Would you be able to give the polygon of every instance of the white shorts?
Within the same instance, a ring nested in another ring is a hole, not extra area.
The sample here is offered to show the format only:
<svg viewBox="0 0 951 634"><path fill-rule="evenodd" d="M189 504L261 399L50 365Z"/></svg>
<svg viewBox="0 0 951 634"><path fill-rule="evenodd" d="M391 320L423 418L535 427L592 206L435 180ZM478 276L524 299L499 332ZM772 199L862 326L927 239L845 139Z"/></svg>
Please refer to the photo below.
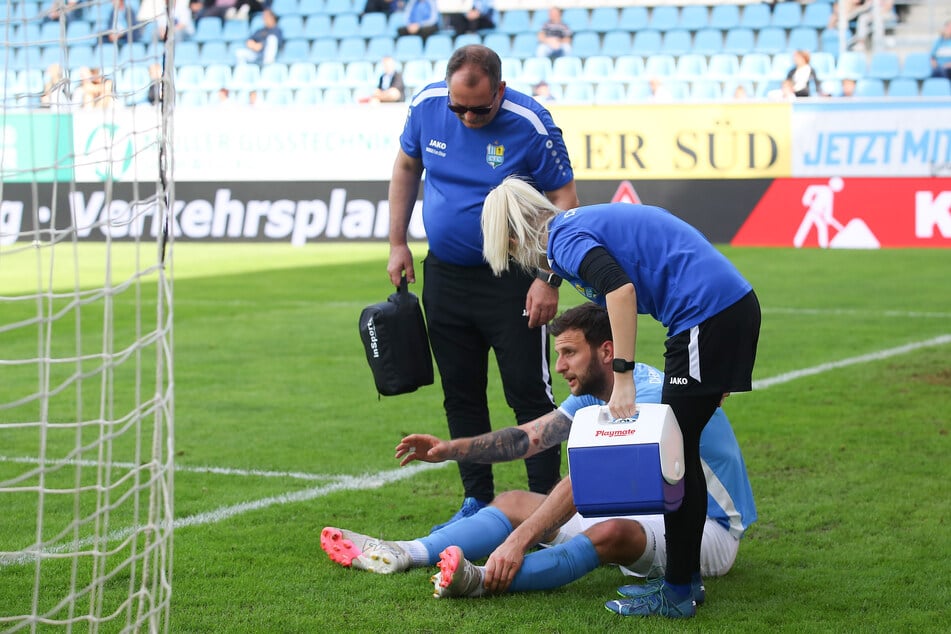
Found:
<svg viewBox="0 0 951 634"><path fill-rule="evenodd" d="M611 519L621 519L637 521L644 529L647 541L645 551L640 559L625 566L618 566L625 575L641 577L659 577L664 575L666 564L666 551L664 515L625 516L596 518L584 518L577 513L560 529L556 538L548 545L554 545L565 542L598 523ZM736 558L739 542L728 530L714 520L707 518L704 527L701 548L701 574L706 577L724 576L731 568Z"/></svg>

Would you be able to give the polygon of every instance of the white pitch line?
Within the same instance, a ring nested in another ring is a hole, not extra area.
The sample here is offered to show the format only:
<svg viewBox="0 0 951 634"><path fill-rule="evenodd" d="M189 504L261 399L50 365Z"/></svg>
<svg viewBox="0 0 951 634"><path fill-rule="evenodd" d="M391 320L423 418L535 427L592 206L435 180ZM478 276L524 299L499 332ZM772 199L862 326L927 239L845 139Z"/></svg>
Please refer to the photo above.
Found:
<svg viewBox="0 0 951 634"><path fill-rule="evenodd" d="M345 490L364 490L376 488L411 477L422 471L446 467L450 462L436 464L420 463L399 469L358 476L324 476L294 472L248 471L211 467L177 467L175 471L182 471L230 475L276 477L293 477L303 479L336 479L329 484L292 493L279 495L225 507L175 520L173 526L179 528L216 523L242 514L276 505L307 501ZM753 388L757 390L848 366L885 359L924 348L951 344L951 333L926 340L798 370L753 382ZM15 564L25 564L44 554L68 552L95 542L92 537L77 542L56 546L37 553L28 553L0 556L0 568ZM133 529L123 529L111 533L103 539L108 542L121 539L130 535ZM9 458L0 456L0 461L29 462L28 458Z"/></svg>
<svg viewBox="0 0 951 634"><path fill-rule="evenodd" d="M862 363L881 360L914 351L922 348L939 346L951 343L951 334L945 334L931 339L904 345L867 354L818 365L813 367L786 373L772 377L753 381L753 390L763 389L804 377L818 374L828 371Z"/></svg>
<svg viewBox="0 0 951 634"><path fill-rule="evenodd" d="M944 319L951 318L951 313L943 312L930 312L899 310L878 310L874 311L858 309L829 309L807 308L790 308L776 307L768 308L764 307L761 311L765 314L819 315L875 317L900 318L907 318Z"/></svg>

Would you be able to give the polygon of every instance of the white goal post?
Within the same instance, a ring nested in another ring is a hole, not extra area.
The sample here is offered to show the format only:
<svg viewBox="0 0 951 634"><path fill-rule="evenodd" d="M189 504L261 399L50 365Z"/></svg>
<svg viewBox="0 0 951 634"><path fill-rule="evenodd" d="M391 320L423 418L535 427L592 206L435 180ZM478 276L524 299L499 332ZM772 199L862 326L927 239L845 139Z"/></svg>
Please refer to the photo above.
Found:
<svg viewBox="0 0 951 634"><path fill-rule="evenodd" d="M172 233L168 228L175 195L172 175L173 36L162 36L169 12L168 0L134 0L138 15L123 14L119 0L6 0L0 10L0 511L0 632L169 632L172 577L174 421L172 274Z"/></svg>

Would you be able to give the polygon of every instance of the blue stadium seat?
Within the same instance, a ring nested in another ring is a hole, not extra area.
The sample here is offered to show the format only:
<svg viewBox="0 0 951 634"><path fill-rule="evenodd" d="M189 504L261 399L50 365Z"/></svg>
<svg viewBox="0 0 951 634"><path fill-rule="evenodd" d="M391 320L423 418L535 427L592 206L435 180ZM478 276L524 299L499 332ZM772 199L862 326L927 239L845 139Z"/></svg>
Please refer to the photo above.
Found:
<svg viewBox="0 0 951 634"><path fill-rule="evenodd" d="M455 48L452 37L449 33L440 32L432 35L427 38L423 45L423 58L427 60L432 61L439 59L448 59Z"/></svg>
<svg viewBox="0 0 951 634"><path fill-rule="evenodd" d="M680 10L678 6L665 4L655 5L651 12L648 26L652 29L662 31L677 28Z"/></svg>
<svg viewBox="0 0 951 634"><path fill-rule="evenodd" d="M781 81L786 78L789 72L794 66L794 62L791 53L785 51L772 55L771 67L768 79Z"/></svg>
<svg viewBox="0 0 951 634"><path fill-rule="evenodd" d="M294 91L287 87L272 87L263 90L262 103L273 106L283 106L292 104L294 101Z"/></svg>
<svg viewBox="0 0 951 634"><path fill-rule="evenodd" d="M512 36L512 45L510 51L510 55L522 59L535 55L538 44L537 35L532 32L523 32Z"/></svg>
<svg viewBox="0 0 951 634"><path fill-rule="evenodd" d="M307 85L309 86L301 86L295 89L293 103L296 105L304 105L309 106L314 105L318 105L322 103L322 90L315 86Z"/></svg>
<svg viewBox="0 0 951 634"><path fill-rule="evenodd" d="M840 44L839 40L840 36L838 29L825 28L819 32L819 50L831 53L838 56L840 49ZM851 38L852 33L849 31L845 34L846 42Z"/></svg>
<svg viewBox="0 0 951 634"><path fill-rule="evenodd" d="M721 81L726 81L737 77L740 73L740 65L738 57L736 55L725 53L717 53L709 57L707 77Z"/></svg>
<svg viewBox="0 0 951 634"><path fill-rule="evenodd" d="M497 33L498 32L514 36L519 33L527 32L536 33L532 28L530 11L526 9L508 9L500 13L496 26Z"/></svg>
<svg viewBox="0 0 951 634"><path fill-rule="evenodd" d="M319 63L316 67L316 72L313 80L313 84L322 88L337 86L341 84L344 79L346 66L343 62L335 61L327 61Z"/></svg>
<svg viewBox="0 0 951 634"><path fill-rule="evenodd" d="M788 36L787 47L791 50L804 50L811 53L811 52L819 50L819 44L818 33L816 29L809 27L800 27L802 26L791 29Z"/></svg>
<svg viewBox="0 0 951 634"><path fill-rule="evenodd" d="M507 81L518 81L518 79L522 74L522 62L520 58L510 56L501 58L502 68L502 78Z"/></svg>
<svg viewBox="0 0 951 634"><path fill-rule="evenodd" d="M295 62L288 65L288 86L294 89L298 89L312 85L316 79L316 64L309 62Z"/></svg>
<svg viewBox="0 0 951 634"><path fill-rule="evenodd" d="M229 87L233 90L251 90L255 89L260 85L261 67L253 64L240 64L233 68L231 83Z"/></svg>
<svg viewBox="0 0 951 634"><path fill-rule="evenodd" d="M742 87L744 93L747 98L753 98L755 94L755 83L749 80L741 79L732 79L724 81L723 85L722 94L724 98L735 98L738 87Z"/></svg>
<svg viewBox="0 0 951 634"><path fill-rule="evenodd" d="M301 15L300 8L298 0L272 0L270 6L276 15L280 17L282 25L285 17L296 15Z"/></svg>
<svg viewBox="0 0 951 634"><path fill-rule="evenodd" d="M676 70L676 60L672 55L664 54L654 54L645 58L645 74L650 77L669 77L673 76Z"/></svg>
<svg viewBox="0 0 951 634"><path fill-rule="evenodd" d="M645 65L642 57L634 55L619 56L615 59L614 70L615 77L627 80L642 78L645 71Z"/></svg>
<svg viewBox="0 0 951 634"><path fill-rule="evenodd" d="M601 54L601 36L595 31L588 30L579 32L573 34L572 41L572 54L581 57L586 57Z"/></svg>
<svg viewBox="0 0 951 634"><path fill-rule="evenodd" d="M348 62L345 67L345 72L343 84L352 88L356 91L361 91L368 94L372 89L376 87L379 75L376 69L375 63L367 60Z"/></svg>
<svg viewBox="0 0 951 634"><path fill-rule="evenodd" d="M230 86L232 82L233 76L232 66L225 64L211 64L205 67L202 81L200 87L208 93L215 93L221 88Z"/></svg>
<svg viewBox="0 0 951 634"><path fill-rule="evenodd" d="M685 100L689 97L690 91L690 83L682 80L667 80L664 84L671 94L674 100L679 101Z"/></svg>
<svg viewBox="0 0 951 634"><path fill-rule="evenodd" d="M843 96L842 80L837 79L827 79L819 81L820 90L821 94L830 97L839 97Z"/></svg>
<svg viewBox="0 0 951 634"><path fill-rule="evenodd" d="M660 53L663 42L662 32L652 29L637 31L633 37L630 53L638 55L645 56Z"/></svg>
<svg viewBox="0 0 951 634"><path fill-rule="evenodd" d="M309 59L317 64L325 61L336 60L338 48L338 39L330 37L323 37L313 41L311 46ZM284 61L289 62L285 57ZM285 45L285 53L287 47Z"/></svg>
<svg viewBox="0 0 951 634"><path fill-rule="evenodd" d="M692 49L692 37L689 31L682 29L672 29L664 32L661 50L660 52L677 56L689 53Z"/></svg>
<svg viewBox="0 0 951 634"><path fill-rule="evenodd" d="M216 41L222 39L222 22L219 18L213 17L205 17L195 23L195 31L191 38L200 44L212 41Z"/></svg>
<svg viewBox="0 0 951 634"><path fill-rule="evenodd" d="M919 88L918 81L914 79L905 77L898 77L889 81L887 91L888 97L918 97L920 93Z"/></svg>
<svg viewBox="0 0 951 634"><path fill-rule="evenodd" d="M80 20L76 19L68 23L66 27L66 36L69 43L74 43L93 44L93 35L92 28L89 22L85 20Z"/></svg>
<svg viewBox="0 0 951 634"><path fill-rule="evenodd" d="M681 8L678 24L678 28L695 31L708 26L708 9L706 5L686 5Z"/></svg>
<svg viewBox="0 0 951 634"><path fill-rule="evenodd" d="M201 47L201 59L204 64L219 63L234 63L235 59L234 55L228 44L222 40L204 42ZM242 47L245 43L235 43Z"/></svg>
<svg viewBox="0 0 951 634"><path fill-rule="evenodd" d="M91 67L98 65L98 57L96 51L96 47L92 45L72 45L67 49L68 59L68 68ZM197 52L196 55L189 63L198 63ZM178 61L178 55L176 50L176 61Z"/></svg>
<svg viewBox="0 0 951 634"><path fill-rule="evenodd" d="M395 33L391 33L389 29L387 16L382 13L369 13L363 15L360 21L359 31L360 35L368 39L374 37L388 35L395 36Z"/></svg>
<svg viewBox="0 0 951 634"><path fill-rule="evenodd" d="M603 35L601 47L601 54L613 57L621 57L619 56L630 54L632 45L631 36L627 31L619 30L609 31Z"/></svg>
<svg viewBox="0 0 951 634"><path fill-rule="evenodd" d="M177 89L177 94L176 105L186 107L205 107L208 103L207 96L205 92L201 90L185 89Z"/></svg>
<svg viewBox="0 0 951 634"><path fill-rule="evenodd" d="M393 56L395 45L395 39L387 35L382 35L371 38L367 41L366 55L367 59L374 60L378 60L386 56Z"/></svg>
<svg viewBox="0 0 951 634"><path fill-rule="evenodd" d="M394 58L398 61L402 62L423 57L423 41L421 37L417 35L406 35L400 36L396 39L394 51Z"/></svg>
<svg viewBox="0 0 951 634"><path fill-rule="evenodd" d="M311 44L308 40L302 39L293 40L287 41L279 51L275 61L287 64L298 62L307 61L311 59ZM336 44L336 39L333 43Z"/></svg>
<svg viewBox="0 0 951 634"><path fill-rule="evenodd" d="M651 97L651 90L649 82L643 79L638 79L628 83L628 101L636 103L649 100Z"/></svg>
<svg viewBox="0 0 951 634"><path fill-rule="evenodd" d="M351 89L343 86L333 86L324 89L322 103L329 105L343 105L350 104L354 101Z"/></svg>
<svg viewBox="0 0 951 634"><path fill-rule="evenodd" d="M797 2L778 2L773 4L772 13L771 26L788 30L792 29L801 25L802 13L801 5Z"/></svg>
<svg viewBox="0 0 951 634"><path fill-rule="evenodd" d="M366 40L358 36L351 36L339 40L337 54L337 59L342 62L347 62L361 60L366 58Z"/></svg>
<svg viewBox="0 0 951 634"><path fill-rule="evenodd" d="M615 70L614 61L612 57L601 55L594 55L583 59L583 78L588 81L597 82L613 79Z"/></svg>
<svg viewBox="0 0 951 634"><path fill-rule="evenodd" d="M801 22L801 26L813 28L819 31L825 29L828 25L832 9L832 4L827 2L818 2L814 1L804 6Z"/></svg>
<svg viewBox="0 0 951 634"><path fill-rule="evenodd" d="M896 53L889 51L877 51L872 54L865 76L885 80L890 80L899 76L901 69L900 59Z"/></svg>
<svg viewBox="0 0 951 634"><path fill-rule="evenodd" d="M347 38L360 36L360 27L358 15L354 13L346 13L342 14L337 14L333 19L330 35L341 40Z"/></svg>
<svg viewBox="0 0 951 634"><path fill-rule="evenodd" d="M603 80L595 84L593 99L596 104L615 104L626 103L628 91L627 87L623 82L607 80Z"/></svg>
<svg viewBox="0 0 951 634"><path fill-rule="evenodd" d="M581 7L570 7L563 9L562 20L574 33L589 29L589 22L588 9Z"/></svg>
<svg viewBox="0 0 951 634"><path fill-rule="evenodd" d="M822 51L815 51L810 57L810 64L816 72L817 77L821 80L834 76L836 69L836 61L834 56L830 53Z"/></svg>
<svg viewBox="0 0 951 634"><path fill-rule="evenodd" d="M602 34L618 28L619 14L618 8L611 6L601 6L592 8L589 23L589 29Z"/></svg>
<svg viewBox="0 0 951 634"><path fill-rule="evenodd" d="M881 79L862 77L857 80L856 83L854 96L859 97L883 97L886 95L885 84Z"/></svg>
<svg viewBox="0 0 951 634"><path fill-rule="evenodd" d="M298 0L298 10L301 15L310 16L321 14L328 14L326 8L326 4L325 0Z"/></svg>
<svg viewBox="0 0 951 634"><path fill-rule="evenodd" d="M901 69L899 76L918 80L922 80L931 76L932 72L929 53L925 52L911 52L906 54Z"/></svg>
<svg viewBox="0 0 951 634"><path fill-rule="evenodd" d="M772 17L770 5L763 3L758 3L754 4L748 4L744 5L738 26L753 29L761 29L770 25Z"/></svg>
<svg viewBox="0 0 951 634"><path fill-rule="evenodd" d="M852 51L845 51L838 57L836 68L836 74L840 79L844 79L848 78L856 80L865 76L867 64L865 54L860 52Z"/></svg>
<svg viewBox="0 0 951 634"><path fill-rule="evenodd" d="M175 42L175 47L174 58L176 67L180 67L184 65L197 64L201 63L200 49L198 43L194 41Z"/></svg>
<svg viewBox="0 0 951 634"><path fill-rule="evenodd" d="M648 28L649 22L649 15L647 7L638 5L639 6L626 6L621 9L619 17L618 28L631 33L635 33L643 29Z"/></svg>
<svg viewBox="0 0 951 634"><path fill-rule="evenodd" d="M344 14L354 14L358 13L360 9L355 9L351 0L325 0L324 7L325 12L333 16L338 16Z"/></svg>
<svg viewBox="0 0 951 634"><path fill-rule="evenodd" d="M724 38L723 52L739 55L744 55L754 51L755 45L755 39L754 32L751 28L743 27L736 27L726 31ZM759 6L757 5L746 5L749 6Z"/></svg>
<svg viewBox="0 0 951 634"><path fill-rule="evenodd" d="M521 81L531 84L536 83L541 80L548 80L552 72L552 62L550 58L546 57L530 57L523 60L523 65Z"/></svg>
<svg viewBox="0 0 951 634"><path fill-rule="evenodd" d="M453 43L454 48L460 48L464 46L482 44L482 37L477 33L464 33L459 35L455 36ZM425 41L424 43L424 49L425 47Z"/></svg>
<svg viewBox="0 0 951 634"><path fill-rule="evenodd" d="M722 51L723 47L723 34L721 30L717 28L704 28L697 31L694 36L692 52L707 55L713 55ZM736 6L734 5L716 5L719 6Z"/></svg>
<svg viewBox="0 0 951 634"><path fill-rule="evenodd" d="M552 71L548 78L548 82L565 83L572 83L581 79L584 73L583 63L581 58L576 56L563 56L555 58L552 62Z"/></svg>
<svg viewBox="0 0 951 634"><path fill-rule="evenodd" d="M675 76L680 79L683 79L691 81L706 76L708 72L708 67L706 57L700 54L690 53L683 54L676 58Z"/></svg>
<svg viewBox="0 0 951 634"><path fill-rule="evenodd" d="M433 65L428 60L422 59L414 59L404 63L402 68L403 80L409 92L415 92L435 80L433 69Z"/></svg>
<svg viewBox="0 0 951 634"><path fill-rule="evenodd" d="M765 80L770 74L772 66L772 57L763 53L751 53L743 56L740 60L737 76L742 79L747 79L753 82L759 82Z"/></svg>
<svg viewBox="0 0 951 634"><path fill-rule="evenodd" d="M577 81L565 85L562 91L562 100L569 103L590 103L594 101L594 89L592 84L587 82Z"/></svg>
<svg viewBox="0 0 951 634"><path fill-rule="evenodd" d="M277 62L265 65L261 69L259 85L264 89L282 87L288 82L289 76L288 66L284 63Z"/></svg>
<svg viewBox="0 0 951 634"><path fill-rule="evenodd" d="M722 99L722 87L719 81L708 79L696 79L690 83L690 93L689 98L694 101L715 101Z"/></svg>
<svg viewBox="0 0 951 634"><path fill-rule="evenodd" d="M935 77L928 77L922 81L920 92L920 96L925 97L947 97L951 96L951 81L945 78Z"/></svg>
<svg viewBox="0 0 951 634"><path fill-rule="evenodd" d="M778 53L787 50L787 38L785 30L779 27L767 27L760 30L757 35L754 51L770 54Z"/></svg>
<svg viewBox="0 0 951 634"><path fill-rule="evenodd" d="M497 32L488 32L482 39L482 44L495 51L501 57L512 56L512 45L511 38L508 34ZM426 41L426 45L432 37L431 35Z"/></svg>
<svg viewBox="0 0 951 634"><path fill-rule="evenodd" d="M739 5L733 4L714 4L711 9L708 21L709 26L723 31L741 25Z"/></svg>

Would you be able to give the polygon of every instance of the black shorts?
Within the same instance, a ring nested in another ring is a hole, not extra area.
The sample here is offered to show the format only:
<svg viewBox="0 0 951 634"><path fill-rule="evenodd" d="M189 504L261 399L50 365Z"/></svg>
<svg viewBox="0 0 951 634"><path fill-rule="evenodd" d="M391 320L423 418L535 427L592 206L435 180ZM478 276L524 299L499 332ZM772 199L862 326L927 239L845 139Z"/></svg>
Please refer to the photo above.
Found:
<svg viewBox="0 0 951 634"><path fill-rule="evenodd" d="M665 383L663 389L664 395L677 396L704 395L748 391L752 390L752 372L755 360L761 320L760 308L756 294L752 291L739 301L698 325L667 339L665 343Z"/></svg>

